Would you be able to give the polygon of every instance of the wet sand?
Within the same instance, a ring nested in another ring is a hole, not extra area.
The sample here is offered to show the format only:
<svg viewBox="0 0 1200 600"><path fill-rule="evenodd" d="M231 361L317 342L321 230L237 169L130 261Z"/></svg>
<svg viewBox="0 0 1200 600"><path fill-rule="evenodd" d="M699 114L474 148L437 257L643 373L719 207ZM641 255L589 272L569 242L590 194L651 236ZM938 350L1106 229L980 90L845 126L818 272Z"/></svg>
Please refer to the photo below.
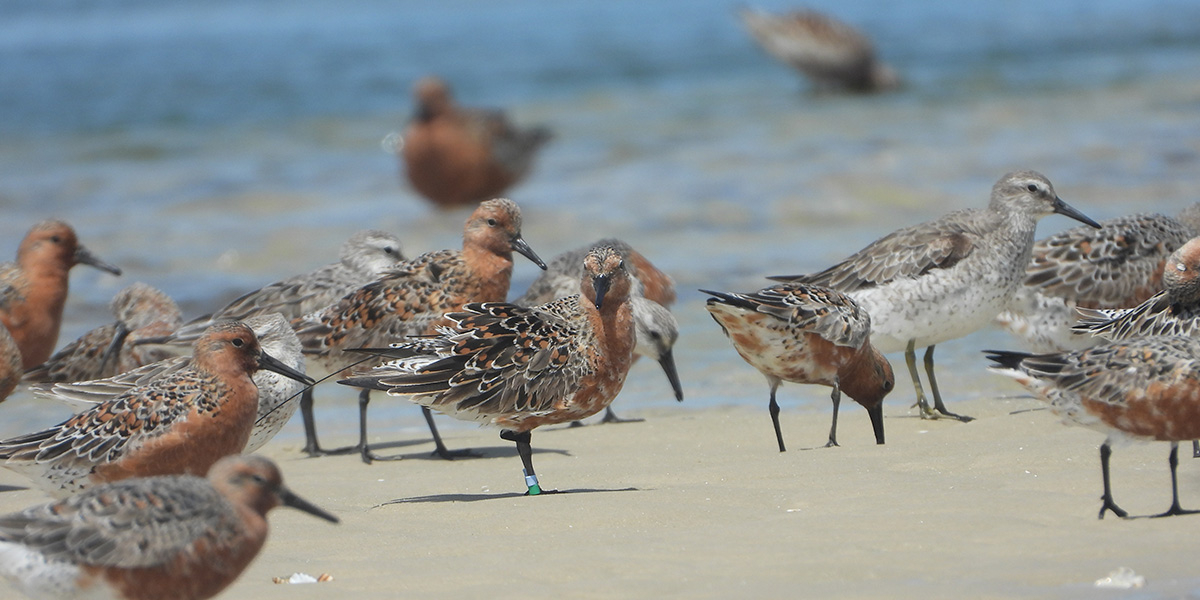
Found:
<svg viewBox="0 0 1200 600"><path fill-rule="evenodd" d="M490 429L451 429L445 433L450 448L478 448L484 457L448 463L428 456L431 445L424 436L392 447L405 460L362 465L357 456L305 459L291 440L272 441L261 452L280 462L291 488L344 519L334 527L287 508L271 513L272 536L257 560L221 598L312 598L483 597L506 598L748 597L897 598L1029 597L1075 598L1124 597L1129 593L1095 589L1094 582L1122 565L1147 578L1137 597L1173 597L1199 588L1191 531L1200 516L1129 520L1096 518L1101 487L1097 450L1101 434L1061 425L1048 411L1010 413L1039 405L1029 398L953 401L950 408L979 417L971 423L919 420L900 399L886 403L887 446L875 446L864 410L853 403L843 407L838 448L800 450L826 441L829 408L785 406L781 418L789 453L777 453L766 406L622 410L623 416L645 416L644 423L539 430L534 433L535 465L544 486L568 493L525 498L516 450ZM1166 443L1116 447L1112 464L1115 499L1133 515L1165 511L1170 501ZM11 511L46 499L37 491L8 489L25 485L19 476L0 470L0 511ZM1183 507L1200 507L1200 462L1185 457L1179 470ZM333 575L333 582L277 586L271 578L298 572Z"/></svg>

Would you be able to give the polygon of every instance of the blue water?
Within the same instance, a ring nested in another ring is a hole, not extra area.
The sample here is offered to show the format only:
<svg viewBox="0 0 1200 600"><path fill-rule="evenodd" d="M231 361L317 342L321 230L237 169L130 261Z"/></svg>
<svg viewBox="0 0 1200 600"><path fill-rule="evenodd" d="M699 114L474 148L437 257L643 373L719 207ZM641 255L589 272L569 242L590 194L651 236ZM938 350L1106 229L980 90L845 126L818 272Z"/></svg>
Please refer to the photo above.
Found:
<svg viewBox="0 0 1200 600"><path fill-rule="evenodd" d="M602 2L520 0L500 3L457 1L218 1L199 3L181 0L80 2L11 0L0 6L0 107L0 130L4 135L120 131L158 126L217 127L251 123L286 123L297 119L388 114L406 107L409 81L429 71L454 81L462 98L503 105L669 90L684 94L704 84L775 80L785 90L793 86L780 67L763 59L733 17L735 3L714 1ZM1184 0L1149 2L972 1L940 4L861 1L814 3L861 27L876 39L881 54L901 69L918 99L1050 89L1092 88L1195 68L1200 5Z"/></svg>
<svg viewBox="0 0 1200 600"><path fill-rule="evenodd" d="M1097 220L1142 210L1172 213L1200 199L1200 3L1193 0L966 0L958 2L830 1L810 3L864 29L908 83L901 92L877 97L813 96L802 80L758 51L735 18L736 2L707 0L597 1L329 0L3 0L0 11L0 258L9 258L31 223L51 215L67 218L94 252L127 271L120 279L81 267L75 271L60 345L107 321L108 299L131 281L145 281L176 297L189 317L215 308L240 293L332 261L342 240L361 227L385 228L400 235L409 255L459 245L464 212L435 212L409 190L381 140L401 128L411 109L409 86L419 76L434 72L451 81L463 105L507 107L518 122L549 124L557 133L526 182L510 192L525 210L525 238L545 258L603 236L622 236L676 278L681 337L675 353L690 408L738 403L763 408L763 438L768 438L766 381L738 357L703 308L699 288L751 290L764 285L763 275L818 270L893 229L960 208L984 205L991 184L1009 169L1034 168L1048 175L1062 197ZM989 329L937 347L941 388L952 410L959 399L1018 393L1014 385L985 372L979 349L1017 346L1005 333ZM666 380L650 361L638 362L614 408L623 415L676 408ZM355 433L354 391L327 384L318 389L318 412L326 442L349 441ZM20 392L1 406L0 437L48 426L67 413ZM372 428L385 440L425 436L417 409L384 399L372 403ZM828 411L828 389L787 384L778 394L785 411ZM913 401L901 358L893 355L898 381L888 409L901 411ZM534 266L518 258L514 297L536 276ZM867 426L860 408L843 409L842 428ZM1043 236L1075 223L1049 216L1039 227ZM292 422L276 443L299 444L300 426ZM1138 598L1172 594L1157 581ZM777 11L790 5L774 0L762 7ZM1073 587L1057 595L1084 597Z"/></svg>
<svg viewBox="0 0 1200 600"><path fill-rule="evenodd" d="M409 191L381 140L401 128L411 109L408 86L418 76L436 72L452 82L462 104L507 107L518 122L549 124L558 133L527 181L510 193L525 209L525 238L545 257L612 234L630 241L678 280L682 336L676 351L690 405L766 404L766 384L739 360L705 312L697 287L754 290L767 274L817 270L893 229L985 201L991 184L1007 170L1032 167L1049 175L1061 196L1097 220L1144 209L1172 213L1200 198L1200 4L1193 1L969 1L953 3L850 1L812 4L863 28L908 84L901 92L877 97L813 96L801 79L760 52L742 30L732 2L668 0L650 2L440 1L61 1L7 0L0 7L0 257L10 257L30 223L50 215L69 219L92 250L127 270L120 280L81 268L74 274L62 344L106 320L108 299L131 280L147 281L178 299L189 316L213 309L239 293L334 260L339 243L360 227L381 227L400 234L410 255L458 245L463 213L436 213ZM984 373L977 350L1015 344L1001 332L985 331L938 348L947 399L1013 391ZM664 377L645 361L636 366L617 407L673 406ZM12 433L60 415L20 394L5 405ZM324 417L335 431L353 431L352 393L325 386ZM415 409L380 402L380 427L421 427ZM782 403L828 405L827 391L787 385ZM536 274L522 261L512 284L515 296ZM1073 224L1051 216L1040 227L1044 234ZM909 403L911 392L904 383L888 402Z"/></svg>

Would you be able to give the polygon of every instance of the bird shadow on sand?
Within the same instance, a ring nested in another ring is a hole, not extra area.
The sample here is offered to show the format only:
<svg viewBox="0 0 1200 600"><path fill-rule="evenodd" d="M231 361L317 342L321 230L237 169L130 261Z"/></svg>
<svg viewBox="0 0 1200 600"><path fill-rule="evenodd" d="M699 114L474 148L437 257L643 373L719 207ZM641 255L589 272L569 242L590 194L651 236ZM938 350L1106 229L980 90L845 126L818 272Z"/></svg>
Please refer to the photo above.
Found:
<svg viewBox="0 0 1200 600"><path fill-rule="evenodd" d="M378 453L411 446L423 446L420 450L406 453L402 452L386 457L393 460L445 460L431 449L434 445L431 437L415 440L407 440L374 444L370 446L372 452ZM454 456L452 460L488 459L492 458L517 457L518 455L515 445L507 444L503 445L467 448L449 448L450 453L464 453ZM569 451L558 449L533 448L533 454L557 454L570 457Z"/></svg>
<svg viewBox="0 0 1200 600"><path fill-rule="evenodd" d="M507 492L509 493L455 494L442 494L393 499L377 505L371 508L377 508L394 504L464 502L471 502L525 497L526 494L518 492ZM556 495L590 493L622 492L641 491L639 488L628 487L624 488L582 488L555 490L546 490L541 495Z"/></svg>
<svg viewBox="0 0 1200 600"><path fill-rule="evenodd" d="M22 486L4 485L0 485L0 493L23 491L30 489L30 488Z"/></svg>

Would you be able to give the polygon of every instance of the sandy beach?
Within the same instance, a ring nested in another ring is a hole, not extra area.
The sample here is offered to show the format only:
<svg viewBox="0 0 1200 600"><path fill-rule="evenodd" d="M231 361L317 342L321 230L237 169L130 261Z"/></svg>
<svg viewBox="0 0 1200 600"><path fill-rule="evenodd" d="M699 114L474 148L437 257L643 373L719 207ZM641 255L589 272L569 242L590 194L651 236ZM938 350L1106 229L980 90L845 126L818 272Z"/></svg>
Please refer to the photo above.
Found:
<svg viewBox="0 0 1200 600"><path fill-rule="evenodd" d="M1147 579L1137 597L1178 597L1200 587L1188 531L1200 517L1125 520L1096 518L1101 490L1097 450L1101 434L1061 425L1048 411L1010 413L1038 405L1029 398L960 401L952 407L979 418L971 423L920 420L894 400L886 408L887 445L875 446L864 410L854 404L843 407L838 448L800 450L826 441L829 411L784 405L781 421L790 452L778 454L765 407L623 411L646 422L540 430L534 434L535 464L544 485L567 493L525 498L516 450L490 429L447 431L447 445L479 449L483 457L449 462L430 458L428 438L405 440L393 447L405 460L364 465L354 456L302 459L298 446L273 441L260 451L281 463L290 488L343 518L337 527L285 508L271 513L272 536L257 560L221 598L438 598L819 597L824 598L1127 597L1129 593L1096 589L1095 581L1124 566ZM1117 447L1112 461L1114 496L1133 515L1165 511L1170 501L1166 443ZM46 500L14 473L0 471L0 511L7 512ZM1183 458L1180 495L1185 509L1200 506L1200 479L1193 459ZM295 572L332 575L333 582L281 586L271 580Z"/></svg>
<svg viewBox="0 0 1200 600"><path fill-rule="evenodd" d="M517 124L550 126L556 134L527 179L507 194L522 206L524 237L544 260L602 237L623 238L677 280L680 341L673 349L687 400L677 405L661 372L649 359L635 365L614 409L646 422L534 431L535 462L543 486L568 493L526 498L515 448L494 430L438 419L449 448L478 448L483 457L447 462L428 456L433 447L415 406L380 397L371 403L371 440L406 459L364 466L356 455L308 459L298 418L259 452L277 460L291 489L343 518L337 527L288 508L271 513L271 537L256 561L219 599L245 599L554 598L1200 598L1196 515L1159 519L1099 519L1099 433L1062 425L1039 404L1008 378L986 373L982 348L1021 349L1019 341L994 328L936 345L939 382L950 410L979 418L969 423L917 419L903 357L890 354L897 387L885 401L887 445L876 446L865 410L847 399L842 408L839 448L804 450L828 439L829 389L786 384L779 396L787 454L776 451L763 376L742 361L704 308L704 289L747 292L766 286L765 276L819 271L894 230L960 209L983 207L994 182L1007 171L1033 168L1047 176L1063 199L1097 221L1144 211L1175 215L1200 199L1200 1L883 3L873 0L825 3L830 13L863 29L906 82L896 93L866 97L820 94L753 44L729 0L636 2L254 1L115 0L108 2L0 2L0 132L0 260L11 260L30 225L50 216L71 221L88 248L125 271L119 278L90 269L75 269L57 348L111 319L110 298L138 280L175 298L189 320L261 286L329 264L349 235L368 226L397 234L407 256L461 246L465 212L437 212L408 185L392 151L414 108L410 86L418 77L436 73L451 82L463 106L507 109ZM1133 515L1162 513L1171 502L1166 443L1115 447L1111 465L1114 500ZM322 444L331 447L356 441L355 390L327 382L317 392ZM0 439L37 430L66 419L67 409L19 390L1 406ZM0 514L49 500L16 474L0 468ZM1179 470L1182 507L1200 509L1200 463L1185 450ZM1123 566L1145 577L1145 588L1097 590L1095 582ZM534 264L518 258L509 297L519 296L538 273ZM293 572L332 575L330 583L275 585ZM1054 215L1038 225L1038 239L1078 223ZM777 12L797 3L766 1L760 7ZM0 580L0 600L21 597Z"/></svg>

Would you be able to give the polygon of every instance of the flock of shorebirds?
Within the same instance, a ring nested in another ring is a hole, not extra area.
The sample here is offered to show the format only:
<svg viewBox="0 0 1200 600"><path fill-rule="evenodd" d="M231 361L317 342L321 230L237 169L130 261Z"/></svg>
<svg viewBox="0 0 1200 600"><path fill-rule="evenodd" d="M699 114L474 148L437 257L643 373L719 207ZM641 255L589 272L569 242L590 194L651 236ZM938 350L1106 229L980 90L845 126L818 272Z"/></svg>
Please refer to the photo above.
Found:
<svg viewBox="0 0 1200 600"><path fill-rule="evenodd" d="M284 504L336 523L337 518L287 490L274 463L249 454L269 441L299 408L310 455L357 451L365 462L382 459L367 446L366 416L371 390L403 397L422 407L439 454L448 459L470 451L445 448L431 411L497 426L518 448L528 495L545 494L532 465L531 432L539 426L577 421L610 409L637 355L660 362L679 400L683 397L671 352L678 335L673 280L628 244L608 238L544 262L522 238L518 204L497 196L522 178L549 132L515 128L498 112L458 108L444 83L430 77L416 83L417 110L398 150L413 188L441 207L476 205L464 226L462 247L406 259L394 235L368 229L348 239L338 262L245 294L224 307L186 322L169 296L140 282L123 289L111 302L115 320L56 350L71 268L79 263L121 274L80 245L71 226L55 219L34 225L20 245L16 261L0 267L0 400L24 382L35 394L74 404L78 414L44 430L0 441L0 463L60 500L0 517L0 572L31 597L209 598L233 581L264 544L267 511ZM922 418L972 419L948 410L934 377L934 347L997 322L1038 352L987 351L996 371L1011 376L1048 402L1065 421L1105 432L1101 455L1104 490L1101 512L1127 516L1112 498L1107 471L1111 443L1120 438L1169 441L1173 499L1164 516L1182 514L1175 479L1178 442L1200 438L1200 345L1192 334L1200 319L1200 207L1174 218L1147 213L1097 223L1061 200L1046 176L1023 170L999 178L986 208L961 210L889 234L818 274L771 277L777 284L749 293L710 291L706 307L741 357L766 377L776 442L785 451L776 393L783 381L832 387L833 418L826 446L835 446L841 392L866 408L878 444L885 442L882 402L896 382L883 352L903 351ZM876 61L865 36L813 13L778 18L746 11L745 24L772 54L804 55L803 27L854 50L841 69L791 64L854 91L886 89L899 79ZM313 369L341 375L339 383L360 388L360 441L354 448L325 450L318 443L313 415ZM507 303L515 252L545 270L523 297ZM1038 219L1057 212L1085 224L1035 243ZM917 370L916 350L923 348L930 403Z"/></svg>

